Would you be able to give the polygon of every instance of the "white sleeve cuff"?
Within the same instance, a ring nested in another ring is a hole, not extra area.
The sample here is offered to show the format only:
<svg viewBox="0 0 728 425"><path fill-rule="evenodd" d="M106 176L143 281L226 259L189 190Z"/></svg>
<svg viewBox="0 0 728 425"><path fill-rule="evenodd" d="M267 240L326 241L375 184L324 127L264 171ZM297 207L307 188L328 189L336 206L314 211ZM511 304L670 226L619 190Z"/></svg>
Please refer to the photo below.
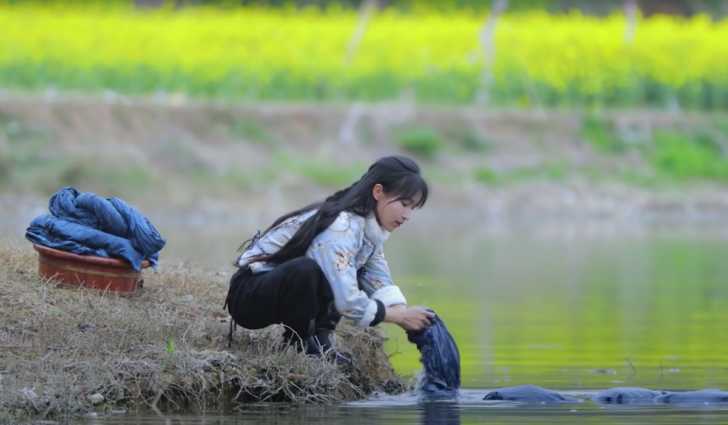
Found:
<svg viewBox="0 0 728 425"><path fill-rule="evenodd" d="M378 310L378 306L375 300L369 300L369 303L360 321L356 322L356 325L360 327L367 327L371 324L375 317Z"/></svg>
<svg viewBox="0 0 728 425"><path fill-rule="evenodd" d="M387 307L398 304L406 304L407 302L404 296L398 286L394 285L387 285L379 289L372 294L370 298L378 299Z"/></svg>

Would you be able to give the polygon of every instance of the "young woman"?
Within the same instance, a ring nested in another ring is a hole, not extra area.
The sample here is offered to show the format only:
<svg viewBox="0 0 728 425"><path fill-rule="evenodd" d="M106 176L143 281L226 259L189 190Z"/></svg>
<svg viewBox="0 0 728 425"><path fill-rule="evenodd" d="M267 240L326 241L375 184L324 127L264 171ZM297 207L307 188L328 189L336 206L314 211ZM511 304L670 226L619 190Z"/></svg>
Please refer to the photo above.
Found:
<svg viewBox="0 0 728 425"><path fill-rule="evenodd" d="M357 182L319 202L289 213L279 218L264 232L251 239L237 261L238 270L232 278L226 304L235 324L255 330L278 322L286 325L285 337L294 342L300 338L307 353L323 353L331 348L330 336L342 315L361 327L373 326L383 321L397 324L407 331L416 331L426 328L434 314L423 307L409 307L400 289L393 284L383 252L383 244L390 234L410 219L414 210L422 207L428 198L428 188L415 161L401 156L390 156L377 160Z"/></svg>

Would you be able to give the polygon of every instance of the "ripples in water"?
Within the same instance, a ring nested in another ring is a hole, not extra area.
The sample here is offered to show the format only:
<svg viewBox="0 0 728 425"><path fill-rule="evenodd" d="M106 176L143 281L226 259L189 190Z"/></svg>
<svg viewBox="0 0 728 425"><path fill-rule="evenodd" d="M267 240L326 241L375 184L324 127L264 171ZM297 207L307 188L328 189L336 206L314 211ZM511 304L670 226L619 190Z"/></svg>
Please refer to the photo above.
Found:
<svg viewBox="0 0 728 425"><path fill-rule="evenodd" d="M150 416L131 415L85 418L74 423L89 425L217 425L260 424L264 425L281 424L318 424L331 423L348 425L361 424L393 424L454 425L484 423L493 424L633 424L687 424L691 423L712 424L728 424L728 406L680 406L660 405L638 406L601 406L590 401L597 391L561 391L561 393L584 400L580 403L553 405L527 405L506 401L483 401L483 397L489 390L467 389L461 391L457 400L424 402L415 394L375 396L367 400L328 406L253 405L248 406L237 412L225 414Z"/></svg>

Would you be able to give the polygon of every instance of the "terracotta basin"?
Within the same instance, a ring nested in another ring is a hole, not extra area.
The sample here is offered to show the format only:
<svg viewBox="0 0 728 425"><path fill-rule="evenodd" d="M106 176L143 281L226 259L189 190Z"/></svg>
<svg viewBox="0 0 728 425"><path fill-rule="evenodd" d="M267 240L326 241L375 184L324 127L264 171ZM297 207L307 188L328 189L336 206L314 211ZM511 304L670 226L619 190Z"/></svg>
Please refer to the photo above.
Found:
<svg viewBox="0 0 728 425"><path fill-rule="evenodd" d="M79 255L35 244L34 248L39 254L39 263L38 272L41 277L52 279L67 287L82 287L105 291L111 291L126 295L132 295L143 286L143 280L140 272L136 271L125 261L119 259ZM142 268L150 267L150 263L144 259L142 263Z"/></svg>

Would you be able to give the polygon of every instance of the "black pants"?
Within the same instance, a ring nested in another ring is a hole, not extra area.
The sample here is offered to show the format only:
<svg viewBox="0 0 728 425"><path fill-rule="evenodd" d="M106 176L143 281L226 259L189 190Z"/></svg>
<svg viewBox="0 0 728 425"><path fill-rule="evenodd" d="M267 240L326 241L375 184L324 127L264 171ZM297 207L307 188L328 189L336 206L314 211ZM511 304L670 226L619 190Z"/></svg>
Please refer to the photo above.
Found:
<svg viewBox="0 0 728 425"><path fill-rule="evenodd" d="M270 271L254 274L246 267L238 270L231 279L227 302L228 309L234 321L243 328L258 329L273 324L281 323L289 327L302 338L315 335L317 331L334 329L340 318L333 304L333 296L329 283L317 263L312 259L305 257L299 257L280 264Z"/></svg>

